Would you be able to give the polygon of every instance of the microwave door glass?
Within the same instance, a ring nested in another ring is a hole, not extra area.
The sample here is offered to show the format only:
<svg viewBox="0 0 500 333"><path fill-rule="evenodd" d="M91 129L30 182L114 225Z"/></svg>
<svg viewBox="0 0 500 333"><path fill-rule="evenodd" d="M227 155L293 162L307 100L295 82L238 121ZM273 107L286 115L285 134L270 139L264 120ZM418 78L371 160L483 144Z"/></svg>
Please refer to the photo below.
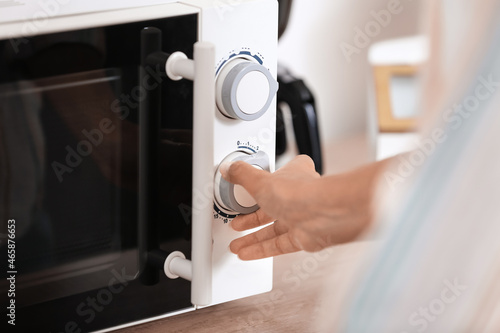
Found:
<svg viewBox="0 0 500 333"><path fill-rule="evenodd" d="M163 31L162 44L166 52L182 51L192 58L194 44L197 40L197 15L186 15L162 19L137 22L28 37L18 45L9 40L0 40L0 218L1 234L7 234L7 220L16 220L16 326L27 331L64 331L67 322L73 322L83 331L94 331L190 308L190 282L181 279L173 280L159 274L158 283L146 285L140 281L138 202L139 198L139 107L144 89L156 84L160 86L162 96L158 155L159 185L158 248L164 252L181 251L190 259L191 251L191 221L193 91L192 82L185 80L174 82L152 70L146 83L140 81L140 33L146 27L155 27ZM1 292L6 294L9 286L4 278L0 283ZM7 253L6 242L1 241L0 252Z"/></svg>
<svg viewBox="0 0 500 333"><path fill-rule="evenodd" d="M88 273L111 267L119 259L122 248L120 214L121 142L122 124L100 120L120 85L120 74L118 70L98 70L29 81L22 81L0 87L0 111L3 143L2 158L5 181L1 187L3 195L2 208L4 220L9 217L16 217L16 235L20 243L17 249L17 264L23 271L19 276L18 287L30 290L29 294L20 293L19 302L37 303L100 287L105 281L84 278ZM135 260L127 260L129 271L137 270ZM105 135L115 137L110 140L104 140ZM47 288L50 284L58 288ZM75 280L78 274L82 279Z"/></svg>

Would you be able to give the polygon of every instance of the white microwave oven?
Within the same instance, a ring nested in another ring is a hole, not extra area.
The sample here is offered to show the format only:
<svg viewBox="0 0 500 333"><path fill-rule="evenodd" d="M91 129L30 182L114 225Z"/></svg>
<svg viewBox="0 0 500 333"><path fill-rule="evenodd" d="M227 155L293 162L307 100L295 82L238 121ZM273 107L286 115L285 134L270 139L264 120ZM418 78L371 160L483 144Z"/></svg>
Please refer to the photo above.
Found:
<svg viewBox="0 0 500 333"><path fill-rule="evenodd" d="M243 262L228 250L229 242L242 235L232 230L229 223L237 214L254 212L258 207L245 190L221 180L217 168L224 160L242 160L270 171L275 169L275 142L278 3L274 0L90 1L48 0L35 2L1 0L0 8L0 250L6 257L1 266L6 277L0 284L4 325L13 331L82 332L109 330L180 313L269 291L272 287L272 259Z"/></svg>

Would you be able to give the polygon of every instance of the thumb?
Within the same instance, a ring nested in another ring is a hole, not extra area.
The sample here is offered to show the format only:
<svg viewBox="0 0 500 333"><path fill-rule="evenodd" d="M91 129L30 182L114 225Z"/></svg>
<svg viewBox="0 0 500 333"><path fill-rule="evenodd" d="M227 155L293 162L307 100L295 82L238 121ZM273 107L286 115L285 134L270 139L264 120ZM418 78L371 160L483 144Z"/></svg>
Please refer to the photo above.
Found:
<svg viewBox="0 0 500 333"><path fill-rule="evenodd" d="M231 183L243 186L249 193L251 195L255 198L255 195L260 188L262 183L270 176L270 173L261 169L255 167L245 162L241 161L237 161L233 162L224 162L220 167L220 171L223 178L227 181Z"/></svg>

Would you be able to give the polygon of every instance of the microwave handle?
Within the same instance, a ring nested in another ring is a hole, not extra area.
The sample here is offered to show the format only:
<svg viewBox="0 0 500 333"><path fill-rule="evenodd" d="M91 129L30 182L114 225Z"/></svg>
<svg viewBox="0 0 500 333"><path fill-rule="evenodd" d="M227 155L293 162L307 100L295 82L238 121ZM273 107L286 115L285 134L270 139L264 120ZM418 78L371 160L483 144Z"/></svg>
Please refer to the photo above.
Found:
<svg viewBox="0 0 500 333"><path fill-rule="evenodd" d="M212 277L212 241L213 177L214 161L212 145L214 133L215 103L215 48L212 43L198 42L194 44L194 60L189 60L182 52L176 52L171 55L161 52L161 30L154 28L144 28L141 33L141 80L146 74L146 67L154 68L160 64L160 71L173 80L189 79L194 81L193 113L193 167L193 182L192 195L193 199L192 216L192 258L188 261L181 252L175 251L169 254L158 249L157 228L159 221L159 167L158 163L160 132L161 88L147 90L140 107L140 149L139 186L140 190L139 201L139 241L141 272L140 278L142 283L150 285L158 282L158 269L162 270L170 278L181 277L191 281L191 303L197 306L203 306L211 303Z"/></svg>
<svg viewBox="0 0 500 333"><path fill-rule="evenodd" d="M139 105L139 192L138 239L140 272L139 279L144 285L155 285L159 280L159 273L153 262L151 254L159 249L158 232L159 220L160 198L159 177L160 179L159 158L161 114L161 87L157 85L151 89L144 89L145 94ZM161 52L161 30L151 27L141 30L141 53L140 82L145 82L149 72L154 71L164 75L163 68L160 64L170 56ZM160 57L164 59L153 59Z"/></svg>
<svg viewBox="0 0 500 333"><path fill-rule="evenodd" d="M168 76L174 80L184 78L194 80L193 121L193 145L192 234L192 270L191 303L198 306L210 305L211 301L212 281L212 231L214 180L214 163L213 148L215 109L215 48L213 44L206 42L196 42L194 46L194 60L188 60L186 56L179 52L172 54L167 61L165 68ZM180 276L185 269L182 260L173 260L169 267L165 266L165 273L173 272ZM169 257L175 256L175 251Z"/></svg>

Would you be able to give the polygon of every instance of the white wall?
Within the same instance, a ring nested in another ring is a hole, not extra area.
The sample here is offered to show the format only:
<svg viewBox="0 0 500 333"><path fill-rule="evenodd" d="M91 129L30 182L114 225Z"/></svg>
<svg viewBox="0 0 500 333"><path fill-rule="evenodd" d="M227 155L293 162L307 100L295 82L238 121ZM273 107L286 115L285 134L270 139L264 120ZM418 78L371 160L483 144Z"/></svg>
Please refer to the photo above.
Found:
<svg viewBox="0 0 500 333"><path fill-rule="evenodd" d="M360 54L353 54L349 63L340 47L342 42L354 45L355 28L359 26L363 31L368 22L376 22L370 12L386 9L390 3L397 0L294 0L289 25L279 43L279 55L280 63L287 66L297 76L303 78L315 95L319 112L321 136L325 145L365 132L366 126L366 115L367 103L366 92L368 67L366 62L368 47L360 49ZM380 29L380 33L373 37L372 41L416 34L418 30L418 14L419 0L400 0L401 12L397 14L391 14L391 22Z"/></svg>

